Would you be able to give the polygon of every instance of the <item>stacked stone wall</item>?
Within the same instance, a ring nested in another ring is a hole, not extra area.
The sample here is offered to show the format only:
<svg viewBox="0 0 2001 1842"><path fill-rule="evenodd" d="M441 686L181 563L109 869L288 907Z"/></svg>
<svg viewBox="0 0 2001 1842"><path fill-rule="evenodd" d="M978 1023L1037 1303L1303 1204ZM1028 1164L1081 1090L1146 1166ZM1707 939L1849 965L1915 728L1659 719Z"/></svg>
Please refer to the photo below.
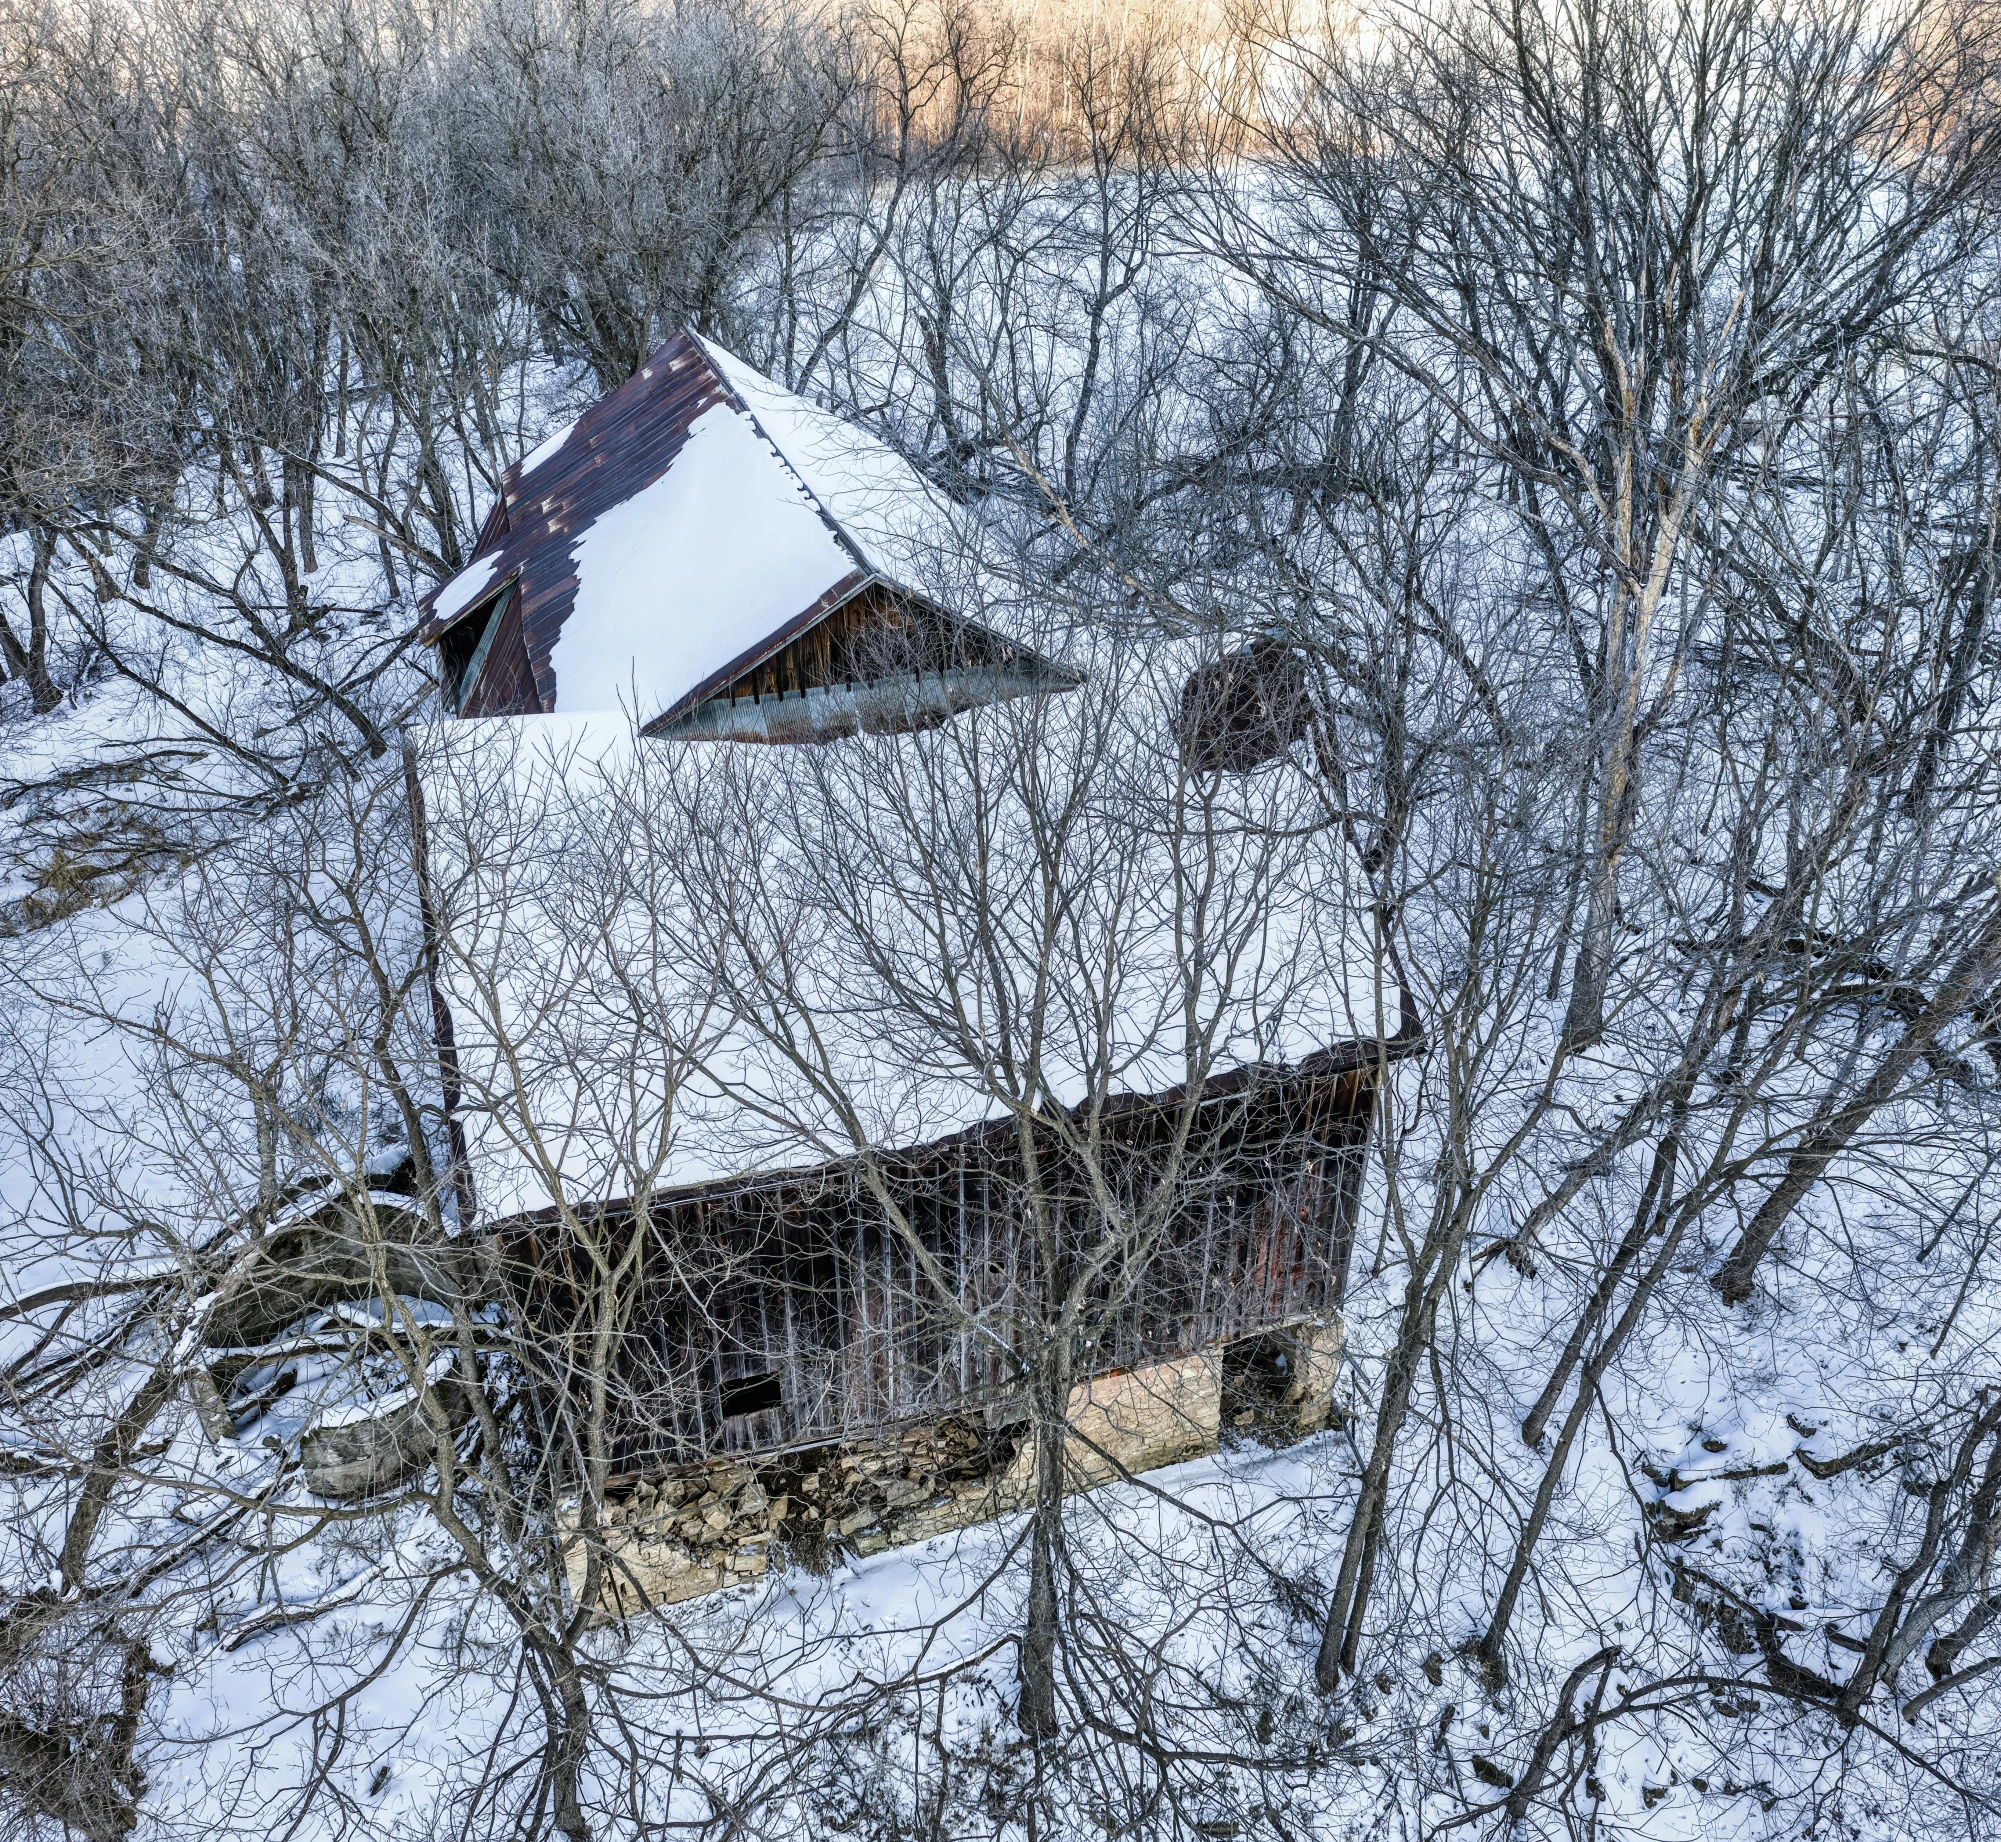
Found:
<svg viewBox="0 0 2001 1842"><path fill-rule="evenodd" d="M1032 1491L1034 1448L1026 1419L1000 1424L964 1414L874 1440L753 1458L721 1459L617 1487L605 1514L599 1606L612 1617L678 1603L757 1578L779 1564L824 1571L837 1561L931 1538L1021 1508ZM1223 1430L1226 1376L1233 1367L1260 1378L1257 1406L1238 1417L1267 1441L1282 1442L1323 1428L1342 1343L1340 1320L1326 1317L1280 1325L1254 1339L1092 1377L1071 1390L1066 1458L1069 1487L1077 1492L1215 1450ZM576 1522L566 1562L574 1591L585 1589L586 1538Z"/></svg>

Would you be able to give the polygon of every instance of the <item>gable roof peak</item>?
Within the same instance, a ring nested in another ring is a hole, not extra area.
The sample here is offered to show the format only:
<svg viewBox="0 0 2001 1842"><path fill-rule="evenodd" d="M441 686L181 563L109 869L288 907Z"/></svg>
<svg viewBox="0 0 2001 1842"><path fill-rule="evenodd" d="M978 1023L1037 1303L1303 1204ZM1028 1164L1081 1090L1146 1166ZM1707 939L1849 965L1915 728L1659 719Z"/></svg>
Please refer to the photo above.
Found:
<svg viewBox="0 0 2001 1842"><path fill-rule="evenodd" d="M951 510L936 489L877 437L770 380L715 343L683 330L664 343L632 377L508 468L469 563L420 601L422 638L435 643L514 584L526 657L524 673L544 711L634 708L641 722L682 703L784 633L802 630L872 580L923 601L951 532Z"/></svg>

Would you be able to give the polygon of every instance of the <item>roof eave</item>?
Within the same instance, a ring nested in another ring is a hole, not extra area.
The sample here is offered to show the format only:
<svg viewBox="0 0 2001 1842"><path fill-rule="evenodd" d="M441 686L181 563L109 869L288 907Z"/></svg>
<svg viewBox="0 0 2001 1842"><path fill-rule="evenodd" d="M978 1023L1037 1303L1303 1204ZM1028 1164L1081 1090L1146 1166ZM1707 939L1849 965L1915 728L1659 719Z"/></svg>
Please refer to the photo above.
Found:
<svg viewBox="0 0 2001 1842"><path fill-rule="evenodd" d="M716 670L666 708L640 726L641 735L649 735L709 697L717 689L743 673L751 671L872 586L884 581L872 571L857 570L833 585L804 610L730 662Z"/></svg>

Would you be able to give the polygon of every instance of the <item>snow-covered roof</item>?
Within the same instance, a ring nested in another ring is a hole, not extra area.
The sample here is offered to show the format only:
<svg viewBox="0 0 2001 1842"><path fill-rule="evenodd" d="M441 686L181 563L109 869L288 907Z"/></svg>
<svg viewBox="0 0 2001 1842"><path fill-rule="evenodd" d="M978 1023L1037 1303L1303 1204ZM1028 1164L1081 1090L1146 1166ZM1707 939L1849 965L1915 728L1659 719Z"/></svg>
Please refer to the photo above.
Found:
<svg viewBox="0 0 2001 1842"><path fill-rule="evenodd" d="M862 1149L925 1146L1008 1115L1024 994L1042 988L1037 1103L1073 1107L1091 1094L1160 1095L1191 1079L1187 1017L1206 1011L1202 1080L1253 1067L1325 1066L1343 1045L1407 1042L1414 1024L1370 926L1366 883L1306 772L1289 758L1231 783L1200 841L1178 833L1193 810L1168 731L1185 662L1153 660L1158 698L1098 657L1076 695L982 708L931 734L862 737L807 751L646 742L625 718L501 718L436 725L420 748L446 995L464 1084L463 1118L481 1219L813 1167ZM1045 933L1048 826L1068 827L1057 874L1104 882L1070 891L1059 940ZM1081 820L1063 790L1080 786L1092 811ZM980 877L954 880L977 843Z"/></svg>
<svg viewBox="0 0 2001 1842"><path fill-rule="evenodd" d="M646 723L690 706L874 584L927 603L939 600L936 560L954 549L952 506L937 490L877 438L785 390L712 343L685 332L666 342L637 374L511 468L469 563L421 603L423 638L434 642L513 582L536 698L545 713L629 712Z"/></svg>

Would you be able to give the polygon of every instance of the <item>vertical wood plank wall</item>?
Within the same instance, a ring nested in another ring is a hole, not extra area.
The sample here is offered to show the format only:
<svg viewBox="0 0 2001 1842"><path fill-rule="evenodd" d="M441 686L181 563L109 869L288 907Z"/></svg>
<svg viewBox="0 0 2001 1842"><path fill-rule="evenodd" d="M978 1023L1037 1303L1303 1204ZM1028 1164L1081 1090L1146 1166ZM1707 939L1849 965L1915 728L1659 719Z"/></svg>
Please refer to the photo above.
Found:
<svg viewBox="0 0 2001 1842"><path fill-rule="evenodd" d="M655 1469L713 1455L853 1438L960 1409L1005 1407L1038 1324L1040 1273L1028 1212L1040 1202L1063 1222L1057 1245L1073 1251L1101 1230L1074 1158L1048 1157L1055 1174L1030 1195L1011 1128L990 1128L879 1160L876 1169L910 1232L899 1231L858 1163L618 1206L593 1226L610 1246L646 1236L613 1365L612 1462L621 1473ZM1098 1288L1103 1337L1076 1357L1079 1374L1120 1368L1243 1336L1282 1320L1338 1307L1345 1281L1375 1090L1370 1070L1272 1080L1205 1103L1142 1261L1124 1263ZM579 1400L592 1301L585 1290L591 1266L559 1224L538 1218L495 1231L518 1311L533 1325L554 1394ZM1163 1109L1143 1103L1108 1121L1096 1165L1123 1200L1142 1196L1162 1165ZM776 1373L780 1405L725 1417L724 1390ZM927 1277L912 1238L935 1260L943 1284Z"/></svg>

